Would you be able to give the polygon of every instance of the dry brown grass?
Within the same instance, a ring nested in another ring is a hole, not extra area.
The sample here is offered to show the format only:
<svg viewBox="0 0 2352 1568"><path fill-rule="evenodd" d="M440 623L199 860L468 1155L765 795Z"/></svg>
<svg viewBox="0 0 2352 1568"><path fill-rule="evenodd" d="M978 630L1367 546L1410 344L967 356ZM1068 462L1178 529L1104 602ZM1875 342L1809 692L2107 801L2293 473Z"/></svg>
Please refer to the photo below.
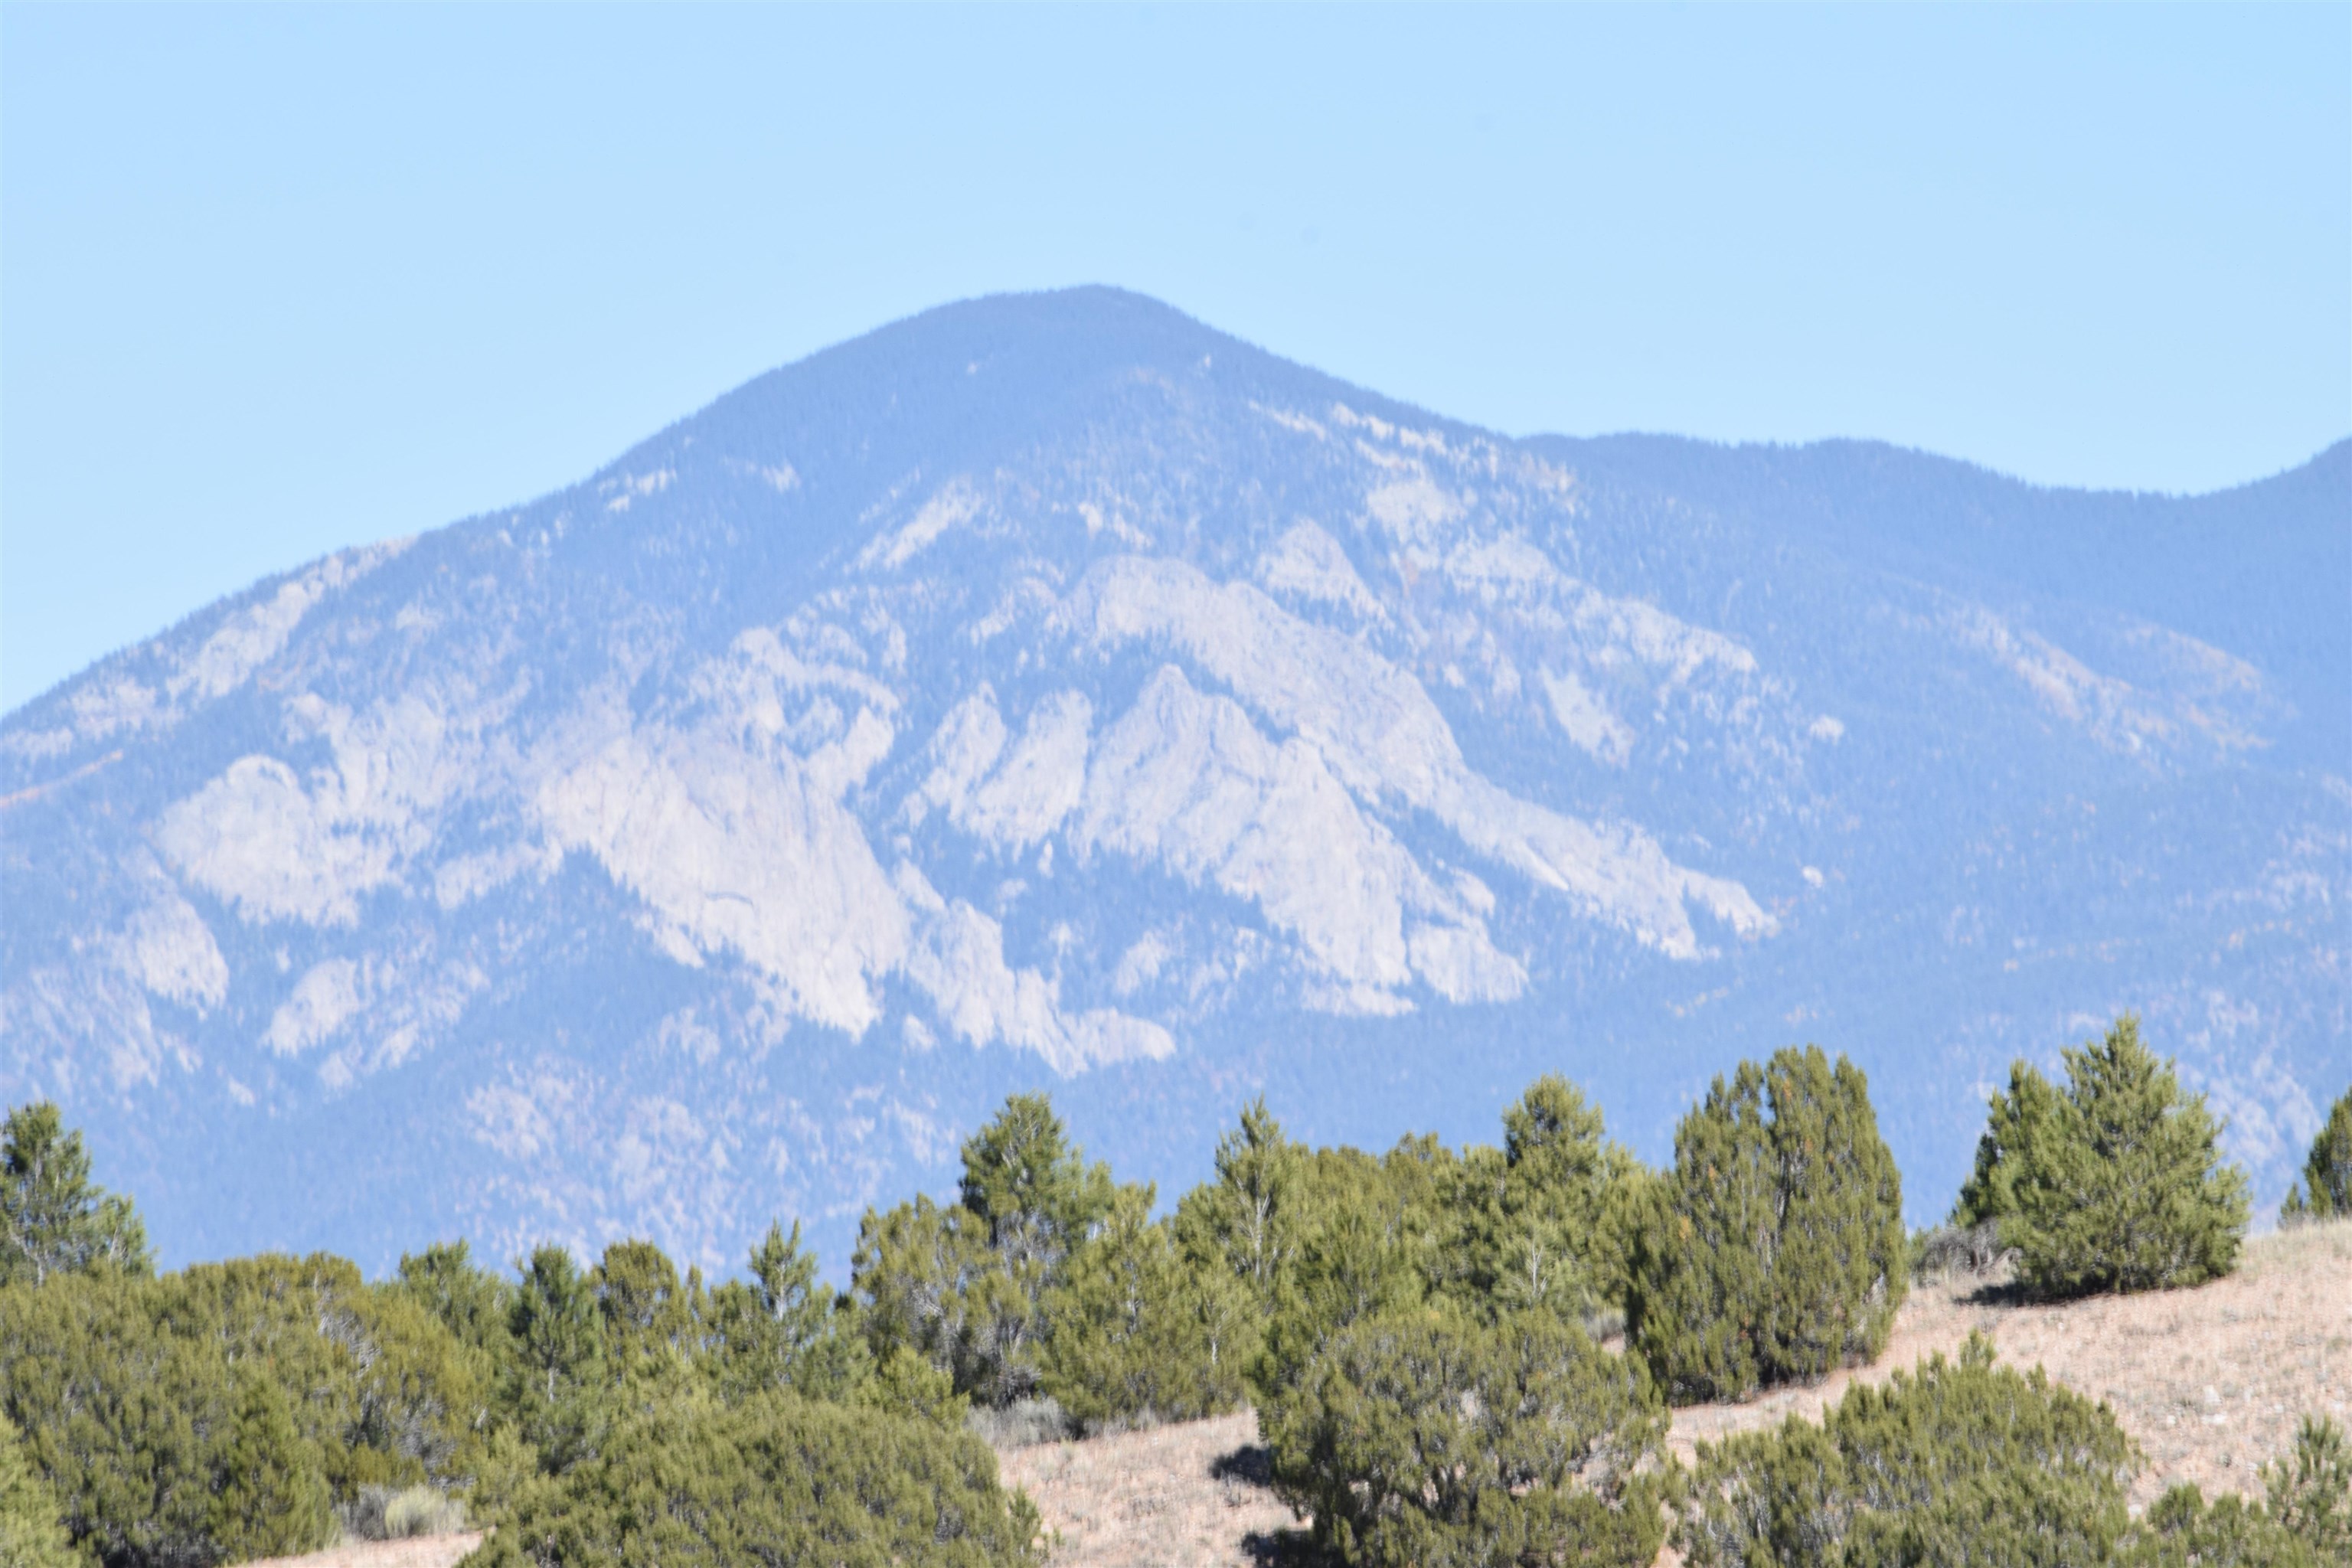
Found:
<svg viewBox="0 0 2352 1568"><path fill-rule="evenodd" d="M1874 1382L1937 1351L1952 1356L1973 1329L1989 1334L2004 1363L2044 1367L2054 1381L2107 1403L2147 1458L2131 1495L2139 1506L2184 1480L2213 1492L2259 1490L2255 1468L2287 1448L2303 1414L2325 1414L2352 1423L2352 1223L2333 1223L2250 1240L2238 1273L2197 1289L2042 1306L2018 1302L2002 1274L1957 1277L1913 1290L1884 1355L1869 1367L1839 1373L1816 1388L1786 1391L1744 1405L1676 1411L1670 1442L1686 1460L1696 1441L1777 1424L1791 1414L1815 1418L1857 1378ZM1061 1539L1052 1568L1223 1568L1296 1559L1295 1521L1265 1487L1254 1415L1247 1413L1138 1433L1008 1451L1000 1457L1004 1483L1024 1487Z"/></svg>
<svg viewBox="0 0 2352 1568"><path fill-rule="evenodd" d="M1003 1481L1025 1489L1060 1541L1050 1560L1055 1568L1243 1568L1282 1561L1297 1554L1286 1535L1296 1521L1268 1489L1254 1412L1113 1436L1009 1450L999 1456Z"/></svg>
<svg viewBox="0 0 2352 1568"><path fill-rule="evenodd" d="M479 1544L483 1537L479 1532L467 1532L383 1542L352 1542L301 1556L266 1560L247 1564L246 1568L451 1568Z"/></svg>

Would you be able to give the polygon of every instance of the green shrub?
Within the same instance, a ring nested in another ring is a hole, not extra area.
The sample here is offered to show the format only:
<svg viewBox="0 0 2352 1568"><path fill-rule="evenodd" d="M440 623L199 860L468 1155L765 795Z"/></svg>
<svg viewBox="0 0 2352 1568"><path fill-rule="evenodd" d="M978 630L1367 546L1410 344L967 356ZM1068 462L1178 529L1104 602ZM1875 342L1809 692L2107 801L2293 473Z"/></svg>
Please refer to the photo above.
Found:
<svg viewBox="0 0 2352 1568"><path fill-rule="evenodd" d="M2101 1040L2064 1051L2067 1086L2055 1091L2023 1062L2013 1068L2010 1095L1996 1097L1977 1178L1963 1198L1973 1216L1997 1221L2004 1241L2017 1249L2019 1276L2030 1290L2049 1299L2181 1287L2225 1275L2234 1267L2250 1211L2243 1173L2220 1163L2218 1125L2200 1096L2184 1093L2171 1064L2156 1058L2140 1040L2137 1019L2127 1014Z"/></svg>
<svg viewBox="0 0 2352 1568"><path fill-rule="evenodd" d="M2081 1568L2104 1562L2126 1526L2125 1486L2137 1456L2109 1409L2050 1384L2038 1369L2028 1375L1995 1366L1991 1343L1973 1335L1955 1365L1938 1355L1878 1386L1856 1383L1818 1426L1791 1416L1780 1428L1699 1446L1694 1479L1675 1536L1691 1568L1792 1568L1798 1564L1863 1568L1898 1564L2000 1564L2007 1568Z"/></svg>
<svg viewBox="0 0 2352 1568"><path fill-rule="evenodd" d="M271 1368L241 1369L232 1432L217 1464L218 1485L210 1500L206 1523L212 1542L226 1562L303 1554L326 1544L334 1532L335 1521L317 1450L298 1433Z"/></svg>
<svg viewBox="0 0 2352 1568"><path fill-rule="evenodd" d="M112 1568L214 1563L255 1523L214 1503L247 1464L237 1444L277 1443L281 1414L294 1446L271 1462L288 1472L313 1468L333 1500L351 1500L362 1486L463 1479L471 1470L487 1410L473 1361L422 1307L393 1293L369 1289L348 1261L265 1255L150 1280L107 1273L52 1274L44 1284L0 1288L0 1411L23 1432L26 1457L55 1490L70 1536Z"/></svg>
<svg viewBox="0 0 2352 1568"><path fill-rule="evenodd" d="M0 1416L0 1563L10 1568L78 1568L68 1536L59 1519L61 1512L57 1497L27 1460L18 1434L13 1424Z"/></svg>
<svg viewBox="0 0 2352 1568"><path fill-rule="evenodd" d="M2114 1556L2118 1568L2336 1568L2343 1558L2324 1558L2277 1523L2264 1505L2226 1494L2209 1502L2195 1486L2173 1487L2153 1506Z"/></svg>
<svg viewBox="0 0 2352 1568"><path fill-rule="evenodd" d="M2327 1120L2308 1153L2301 1182L2293 1186L2282 1208L2281 1219L2352 1217L2352 1089L2334 1103Z"/></svg>
<svg viewBox="0 0 2352 1568"><path fill-rule="evenodd" d="M1041 1563L1036 1516L1024 1499L1000 1489L993 1454L977 1438L926 1422L767 1392L730 1406L688 1388L664 1396L622 1418L603 1449L563 1474L530 1485L500 1516L474 1563L488 1568L616 1568L658 1563L665 1568L732 1568L751 1563L898 1564L908 1568L1011 1568Z"/></svg>
<svg viewBox="0 0 2352 1568"><path fill-rule="evenodd" d="M1278 1496L1312 1518L1316 1543L1367 1568L1442 1568L1492 1563L1649 1564L1665 1532L1660 1505L1665 1419L1639 1362L1598 1349L1577 1325L1541 1310L1507 1317L1493 1326L1442 1307L1367 1317L1334 1332L1297 1378L1260 1412Z"/></svg>
<svg viewBox="0 0 2352 1568"><path fill-rule="evenodd" d="M1864 1075L1841 1056L1833 1067L1817 1047L1778 1052L1766 1068L1742 1062L1729 1086L1719 1079L1676 1130L1675 1169L1652 1185L1633 1230L1627 1301L1628 1335L1669 1397L1679 1403L1743 1397L1769 1384L1817 1380L1840 1364L1868 1359L1882 1348L1907 1285L1908 1244L1902 1219L1899 1174L1876 1129Z"/></svg>
<svg viewBox="0 0 2352 1568"><path fill-rule="evenodd" d="M2323 1563L2352 1563L2352 1449L2342 1428L2331 1419L2306 1415L2300 1424L2294 1453L2263 1467L2270 1515L2290 1537L2310 1547Z"/></svg>

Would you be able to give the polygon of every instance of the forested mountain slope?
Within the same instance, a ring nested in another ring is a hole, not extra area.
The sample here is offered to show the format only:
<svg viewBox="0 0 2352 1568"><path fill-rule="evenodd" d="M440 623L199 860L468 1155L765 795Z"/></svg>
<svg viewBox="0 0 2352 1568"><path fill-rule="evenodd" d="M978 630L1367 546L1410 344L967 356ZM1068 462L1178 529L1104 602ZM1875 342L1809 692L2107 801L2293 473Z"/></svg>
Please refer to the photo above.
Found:
<svg viewBox="0 0 2352 1568"><path fill-rule="evenodd" d="M1509 440L1289 365L1138 296L1090 289L952 305L761 376L555 496L289 572L96 666L0 722L0 1092L58 1099L174 1245L194 1256L321 1245L378 1266L433 1236L470 1233L486 1252L633 1234L723 1268L775 1213L803 1215L836 1271L864 1205L950 1179L958 1142L1009 1089L1049 1085L1082 1142L1164 1187L1197 1180L1219 1124L1261 1087L1298 1136L1381 1145L1410 1126L1462 1137L1546 1068L1594 1089L1618 1133L1657 1160L1683 1103L1739 1057L1811 1038L1864 1065L1917 1220L1948 1205L1982 1121L1982 1091L2018 1053L2045 1059L2128 1006L2215 1101L2267 1200L2351 1071L2352 444L2263 484L2189 500L2039 490L1951 462L1864 443L1737 449L1653 437Z"/></svg>

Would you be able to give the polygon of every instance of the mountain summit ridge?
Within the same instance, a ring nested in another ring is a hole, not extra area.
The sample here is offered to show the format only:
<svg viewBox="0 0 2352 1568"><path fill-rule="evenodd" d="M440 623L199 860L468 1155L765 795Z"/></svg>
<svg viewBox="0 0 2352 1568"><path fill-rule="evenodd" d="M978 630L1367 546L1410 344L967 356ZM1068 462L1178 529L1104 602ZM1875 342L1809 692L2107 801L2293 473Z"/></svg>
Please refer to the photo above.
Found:
<svg viewBox="0 0 2352 1568"><path fill-rule="evenodd" d="M2267 486L2185 500L2041 490L1894 448L1684 447L1654 437L1506 439L1346 385L1119 290L1085 289L948 305L753 379L562 491L411 539L337 553L205 610L0 720L0 1079L11 1100L52 1094L125 1163L116 1176L198 1254L329 1244L377 1265L433 1236L465 1232L494 1250L644 1233L706 1268L729 1268L772 1213L803 1214L837 1267L861 1206L944 1178L957 1141L1007 1089L1050 1085L1091 1147L1166 1184L1195 1177L1217 1123L1260 1088L1301 1133L1384 1143L1412 1125L1465 1135L1539 1070L1584 1079L1639 1150L1660 1156L1676 1107L1738 1056L1811 1037L1864 1064L1922 1218L1957 1184L1987 1081L2129 1005L2233 1118L2237 1151L2273 1189L2343 1075L2352 827L2325 563L2352 541L2340 447Z"/></svg>

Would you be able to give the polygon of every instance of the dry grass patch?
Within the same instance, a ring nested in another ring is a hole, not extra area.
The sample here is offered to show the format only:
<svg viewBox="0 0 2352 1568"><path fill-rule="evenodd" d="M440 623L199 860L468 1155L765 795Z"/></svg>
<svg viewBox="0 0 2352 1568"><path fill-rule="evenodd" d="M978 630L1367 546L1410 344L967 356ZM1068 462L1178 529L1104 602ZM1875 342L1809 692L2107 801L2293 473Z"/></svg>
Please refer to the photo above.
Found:
<svg viewBox="0 0 2352 1568"><path fill-rule="evenodd" d="M302 1556L266 1560L247 1564L246 1568L451 1568L482 1542L481 1532L467 1532L383 1542L350 1542Z"/></svg>
<svg viewBox="0 0 2352 1568"><path fill-rule="evenodd" d="M1024 1488L1061 1542L1050 1559L1055 1568L1256 1568L1297 1556L1289 1533L1296 1521L1270 1490L1254 1412L1076 1441L1016 1448L999 1456L1003 1484Z"/></svg>

